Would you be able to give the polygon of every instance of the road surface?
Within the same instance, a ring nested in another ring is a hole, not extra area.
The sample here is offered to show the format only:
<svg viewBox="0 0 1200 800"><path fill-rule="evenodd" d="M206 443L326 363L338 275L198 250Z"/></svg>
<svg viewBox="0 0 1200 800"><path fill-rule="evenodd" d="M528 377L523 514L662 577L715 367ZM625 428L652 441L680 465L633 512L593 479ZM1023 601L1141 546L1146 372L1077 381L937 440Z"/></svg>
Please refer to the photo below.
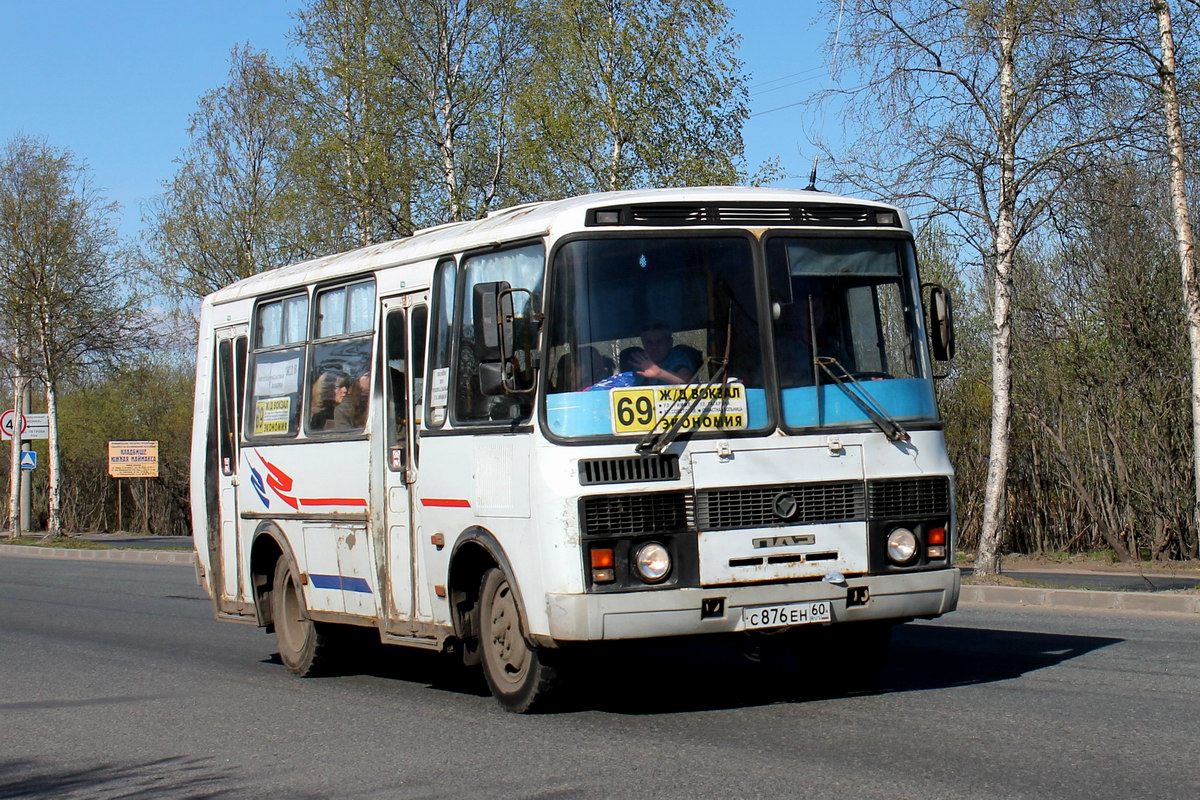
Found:
<svg viewBox="0 0 1200 800"><path fill-rule="evenodd" d="M288 676L275 657L274 639L251 626L215 622L189 567L100 562L65 562L0 555L0 797L583 798L633 797L808 798L1200 798L1200 622L1189 618L970 608L934 622L902 626L878 692L831 697L793 668L757 665L729 651L691 644L658 649L636 660L615 656L594 662L559 713L525 718L501 712L476 679L458 677L441 657L401 651L374 657L342 677L302 680ZM811 656L836 660L836 651Z"/></svg>

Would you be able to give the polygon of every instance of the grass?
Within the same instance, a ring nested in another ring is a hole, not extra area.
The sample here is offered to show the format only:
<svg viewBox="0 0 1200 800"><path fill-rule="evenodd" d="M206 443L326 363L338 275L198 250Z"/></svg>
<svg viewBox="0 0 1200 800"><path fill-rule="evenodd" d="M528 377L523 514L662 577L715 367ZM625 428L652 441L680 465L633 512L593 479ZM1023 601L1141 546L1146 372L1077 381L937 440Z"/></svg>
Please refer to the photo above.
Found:
<svg viewBox="0 0 1200 800"><path fill-rule="evenodd" d="M93 550L101 550L114 549L111 545L90 540L67 537L59 537L45 542L41 537L19 537L17 538L0 538L0 545L19 545L70 549Z"/></svg>

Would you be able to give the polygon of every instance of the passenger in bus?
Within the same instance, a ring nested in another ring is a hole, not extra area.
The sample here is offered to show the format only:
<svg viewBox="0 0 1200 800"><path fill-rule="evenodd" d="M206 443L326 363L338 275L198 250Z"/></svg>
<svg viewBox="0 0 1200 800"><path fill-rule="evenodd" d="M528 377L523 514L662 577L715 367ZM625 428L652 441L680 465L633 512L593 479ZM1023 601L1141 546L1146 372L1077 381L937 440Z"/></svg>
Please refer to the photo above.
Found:
<svg viewBox="0 0 1200 800"><path fill-rule="evenodd" d="M692 381L702 365L703 358L700 352L691 346L674 344L673 331L663 323L655 321L647 324L640 333L644 349L631 352L628 357L630 365L638 377L637 385L687 384Z"/></svg>
<svg viewBox="0 0 1200 800"><path fill-rule="evenodd" d="M556 365L554 386L557 392L566 392L583 391L603 380L612 376L614 364L610 358L603 356L594 346L583 346L573 352L562 355Z"/></svg>
<svg viewBox="0 0 1200 800"><path fill-rule="evenodd" d="M338 402L334 412L332 428L340 431L361 429L365 425L370 389L370 375L368 370L359 375L357 379L350 381L346 378L346 387L344 391L339 389L337 396Z"/></svg>
<svg viewBox="0 0 1200 800"><path fill-rule="evenodd" d="M332 426L335 410L346 394L349 388L349 383L346 377L333 370L325 370L314 381L311 394L309 429L313 431L322 431Z"/></svg>

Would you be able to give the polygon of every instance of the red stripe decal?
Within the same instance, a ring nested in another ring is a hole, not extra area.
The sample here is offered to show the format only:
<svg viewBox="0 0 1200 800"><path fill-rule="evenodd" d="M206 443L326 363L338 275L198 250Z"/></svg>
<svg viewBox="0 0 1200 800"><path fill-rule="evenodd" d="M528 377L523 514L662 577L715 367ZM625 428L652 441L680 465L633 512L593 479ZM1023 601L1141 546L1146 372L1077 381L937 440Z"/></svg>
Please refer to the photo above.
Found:
<svg viewBox="0 0 1200 800"><path fill-rule="evenodd" d="M422 498L421 502L423 506L430 507L463 508L470 508L470 502L464 499L450 499Z"/></svg>
<svg viewBox="0 0 1200 800"><path fill-rule="evenodd" d="M300 503L305 506L344 506L367 507L367 500L360 498L301 498Z"/></svg>

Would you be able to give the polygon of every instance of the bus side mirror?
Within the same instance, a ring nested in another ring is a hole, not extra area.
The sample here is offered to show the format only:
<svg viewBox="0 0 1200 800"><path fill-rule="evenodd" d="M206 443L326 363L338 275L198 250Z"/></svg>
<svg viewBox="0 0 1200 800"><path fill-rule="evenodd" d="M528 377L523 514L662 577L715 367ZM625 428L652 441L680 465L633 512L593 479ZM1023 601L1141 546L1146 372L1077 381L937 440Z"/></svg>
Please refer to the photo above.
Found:
<svg viewBox="0 0 1200 800"><path fill-rule="evenodd" d="M930 288L929 296L930 342L933 359L940 361L947 361L953 358L955 351L955 336L953 318L952 300L948 291L940 285L935 285Z"/></svg>
<svg viewBox="0 0 1200 800"><path fill-rule="evenodd" d="M508 282L477 283L473 288L473 317L475 358L481 364L502 361L501 332L501 316L498 301L501 293L509 289Z"/></svg>
<svg viewBox="0 0 1200 800"><path fill-rule="evenodd" d="M533 392L535 387L534 373L536 358L536 342L541 316L535 309L535 295L527 288L512 288L505 284L498 294L499 333L504 389L511 394L525 394ZM526 296L525 315L518 317L515 312L514 295L521 294Z"/></svg>

